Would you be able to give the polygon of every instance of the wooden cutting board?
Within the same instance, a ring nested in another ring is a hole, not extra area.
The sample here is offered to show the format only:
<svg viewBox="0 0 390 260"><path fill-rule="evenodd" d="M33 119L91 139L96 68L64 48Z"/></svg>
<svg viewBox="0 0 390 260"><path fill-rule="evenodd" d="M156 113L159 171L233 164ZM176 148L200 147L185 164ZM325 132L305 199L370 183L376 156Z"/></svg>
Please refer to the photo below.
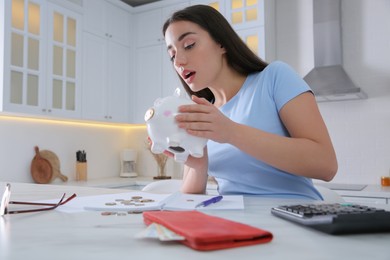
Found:
<svg viewBox="0 0 390 260"><path fill-rule="evenodd" d="M57 155L53 152L48 150L44 150L40 151L39 150L38 146L35 146L35 155L31 163L31 173L33 180L37 183L42 184L46 184L51 182L55 179L59 177L63 181L67 181L68 177L64 175L60 172L60 162Z"/></svg>

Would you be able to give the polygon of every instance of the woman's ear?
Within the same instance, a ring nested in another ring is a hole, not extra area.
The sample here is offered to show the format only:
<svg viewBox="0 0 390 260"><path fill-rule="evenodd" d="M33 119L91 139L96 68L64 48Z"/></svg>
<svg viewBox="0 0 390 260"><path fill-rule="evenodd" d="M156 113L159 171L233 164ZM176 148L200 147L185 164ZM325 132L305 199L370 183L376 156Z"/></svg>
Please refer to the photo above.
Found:
<svg viewBox="0 0 390 260"><path fill-rule="evenodd" d="M224 51L221 53L226 53L226 50L222 44L220 44L220 48Z"/></svg>

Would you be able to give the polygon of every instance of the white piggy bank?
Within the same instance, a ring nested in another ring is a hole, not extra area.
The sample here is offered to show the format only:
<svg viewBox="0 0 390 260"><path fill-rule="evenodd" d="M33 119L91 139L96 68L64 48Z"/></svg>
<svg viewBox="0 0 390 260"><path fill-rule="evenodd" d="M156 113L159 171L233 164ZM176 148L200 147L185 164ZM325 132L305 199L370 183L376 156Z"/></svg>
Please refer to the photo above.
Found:
<svg viewBox="0 0 390 260"><path fill-rule="evenodd" d="M207 139L197 137L190 135L184 130L178 127L174 118L178 113L178 107L185 104L190 104L195 103L191 100L180 96L179 92L177 90L176 95L158 99L154 102L154 106L147 110L145 114L145 121L147 125L147 129L149 136L152 141L151 152L158 154L162 153L166 150L174 154L175 161L180 162L185 162L189 155L199 158L203 157L203 149L207 143Z"/></svg>

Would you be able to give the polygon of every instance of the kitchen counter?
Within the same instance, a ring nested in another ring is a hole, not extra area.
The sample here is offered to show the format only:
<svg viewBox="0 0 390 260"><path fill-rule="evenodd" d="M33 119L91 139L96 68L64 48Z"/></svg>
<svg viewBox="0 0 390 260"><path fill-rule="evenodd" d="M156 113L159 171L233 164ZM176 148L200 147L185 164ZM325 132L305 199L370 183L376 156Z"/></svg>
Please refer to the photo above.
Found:
<svg viewBox="0 0 390 260"><path fill-rule="evenodd" d="M134 186L144 186L154 181L158 181L159 180L154 180L153 177L134 177L130 178L114 177L108 177L110 178L90 179L92 180L82 181L72 181L57 183L55 184L64 185L78 186L91 187L116 188L128 188Z"/></svg>
<svg viewBox="0 0 390 260"><path fill-rule="evenodd" d="M95 179L84 181L70 181L66 182L56 183L54 184L65 185L92 187L112 188L121 189L127 189L140 190L149 183L159 181L154 179L151 177L138 176L138 177L129 178L113 177L107 178ZM207 187L208 190L217 190L217 185L215 182L209 181Z"/></svg>
<svg viewBox="0 0 390 260"><path fill-rule="evenodd" d="M364 202L376 204L390 204L390 187L385 187L378 185L366 185L361 189L353 190L354 186L358 186L360 185L348 184L338 184L332 185L332 183L316 183L314 184L330 188L342 196L346 201L351 202L362 203ZM345 189L339 188L343 186L345 187ZM338 186L336 190L334 186Z"/></svg>
<svg viewBox="0 0 390 260"><path fill-rule="evenodd" d="M351 190L353 187L358 185L323 183L319 183L315 182L314 184L330 188L342 196L346 201L359 203L360 202L365 202L375 204L390 204L390 187L383 187L379 185L364 185L364 188L356 190ZM58 182L53 184L77 186L110 188L139 190L142 189L145 185L158 180L154 180L153 177L149 177L139 176L140 177L128 178L114 177L88 180L86 181L80 181ZM211 191L217 191L217 183L209 181L207 189ZM339 189L344 186L346 189ZM334 185L339 188L334 189Z"/></svg>

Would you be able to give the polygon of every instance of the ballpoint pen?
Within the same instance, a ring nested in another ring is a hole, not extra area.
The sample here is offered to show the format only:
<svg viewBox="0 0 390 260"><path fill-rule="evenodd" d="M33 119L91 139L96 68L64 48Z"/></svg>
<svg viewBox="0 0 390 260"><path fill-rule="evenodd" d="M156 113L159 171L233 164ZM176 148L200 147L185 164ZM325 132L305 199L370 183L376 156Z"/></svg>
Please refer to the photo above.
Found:
<svg viewBox="0 0 390 260"><path fill-rule="evenodd" d="M202 207L200 206L206 207L211 204L217 203L218 202L222 200L223 198L223 196L219 195L220 196L213 197L210 199L203 201L198 204L197 204L195 208Z"/></svg>

